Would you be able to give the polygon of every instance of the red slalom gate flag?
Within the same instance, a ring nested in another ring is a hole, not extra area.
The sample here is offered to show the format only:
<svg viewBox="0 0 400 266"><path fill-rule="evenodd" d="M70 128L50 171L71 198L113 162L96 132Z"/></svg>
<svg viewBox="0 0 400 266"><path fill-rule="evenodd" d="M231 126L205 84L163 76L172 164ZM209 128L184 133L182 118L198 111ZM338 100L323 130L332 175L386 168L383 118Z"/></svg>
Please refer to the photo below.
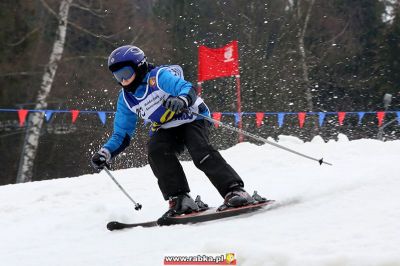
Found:
<svg viewBox="0 0 400 266"><path fill-rule="evenodd" d="M200 82L220 77L239 75L238 46L238 41L234 41L221 48L209 48L205 46L200 46L199 49L198 74L198 81Z"/></svg>

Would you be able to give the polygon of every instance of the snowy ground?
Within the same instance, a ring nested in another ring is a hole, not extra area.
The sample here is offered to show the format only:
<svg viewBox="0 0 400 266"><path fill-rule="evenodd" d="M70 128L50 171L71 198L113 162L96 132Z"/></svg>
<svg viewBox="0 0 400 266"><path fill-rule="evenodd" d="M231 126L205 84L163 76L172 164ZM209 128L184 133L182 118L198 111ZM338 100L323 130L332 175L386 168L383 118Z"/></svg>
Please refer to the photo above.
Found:
<svg viewBox="0 0 400 266"><path fill-rule="evenodd" d="M259 146L243 143L221 153L242 176L249 191L257 190L262 194L287 205L254 216L196 225L185 225L157 228L137 228L129 230L109 232L104 226L111 220L130 222L146 221L155 218L166 210L166 204L162 198L149 167L115 171L115 176L136 200L144 205L140 212L135 211L132 205L104 173L71 178L0 187L0 265L12 266L83 265L152 265L162 265L165 254L198 254L235 252L239 265L254 266L268 265L297 266L375 265L388 266L400 265L400 141L382 142L371 140L349 141L342 135L339 141L325 143L317 137L310 143L304 143L293 137L282 137L278 143L316 157L322 156L335 166L320 166L316 163L267 145ZM203 174L195 168L190 161L183 164L192 188L192 196L200 194L209 205L219 205L222 200Z"/></svg>

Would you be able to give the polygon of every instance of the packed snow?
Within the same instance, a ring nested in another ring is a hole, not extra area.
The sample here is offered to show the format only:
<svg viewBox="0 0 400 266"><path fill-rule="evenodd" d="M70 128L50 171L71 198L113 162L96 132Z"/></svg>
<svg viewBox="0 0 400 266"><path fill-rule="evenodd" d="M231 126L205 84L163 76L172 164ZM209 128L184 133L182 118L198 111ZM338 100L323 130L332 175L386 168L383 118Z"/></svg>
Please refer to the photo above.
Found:
<svg viewBox="0 0 400 266"><path fill-rule="evenodd" d="M326 143L319 137L305 143L294 137L282 136L277 143L315 157L323 157L334 166L322 165L269 145L258 146L250 143L242 143L220 153L241 175L249 192L256 190L261 194L279 202L279 207L254 215L192 225L179 225L155 228L137 228L111 232L106 229L107 222L114 220L126 222L139 222L157 219L168 207L162 197L150 167L113 171L116 178L135 200L143 205L143 210L135 211L133 205L104 172L77 177L5 186L0 187L0 265L13 266L76 265L120 265L163 265L164 255L234 253L240 266L314 266L371 265L392 266L400 264L400 140L384 142L367 139L350 141L342 134L337 141L332 140ZM222 199L202 172L196 169L192 162L182 162L192 188L191 196L200 195L210 205L216 206L222 203Z"/></svg>

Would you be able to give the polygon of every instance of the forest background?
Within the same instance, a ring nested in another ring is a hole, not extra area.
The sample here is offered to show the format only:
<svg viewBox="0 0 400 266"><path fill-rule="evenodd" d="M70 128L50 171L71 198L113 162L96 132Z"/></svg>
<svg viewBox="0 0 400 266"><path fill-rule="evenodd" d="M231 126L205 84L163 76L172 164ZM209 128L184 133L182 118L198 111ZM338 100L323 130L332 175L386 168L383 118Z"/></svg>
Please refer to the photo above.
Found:
<svg viewBox="0 0 400 266"><path fill-rule="evenodd" d="M107 68L107 58L111 51L120 45L133 44L143 49L149 61L158 64L178 64L183 67L186 78L196 86L198 47L204 45L213 48L221 47L233 40L238 40L240 65L242 106L243 112L371 112L389 110L400 111L400 5L398 0L237 0L233 1L191 0L120 0L112 1L90 0L1 0L0 8L0 109L37 109L44 100L46 109L59 110L72 110L115 111L116 99L120 89ZM76 122L71 123L71 113L56 113L40 126L38 143L29 179L33 181L46 179L75 176L93 172L89 162L91 155L100 148L112 132L113 114L108 114L104 126L96 115L80 114ZM326 141L333 139L340 133L346 134L350 139L375 138L379 130L376 115L367 115L360 121L357 115L348 115L341 126L336 116L326 116L323 126L319 126L317 116L307 116L305 126L300 129L297 116L285 116L284 126L278 127L277 116L265 116L262 126L256 127L255 116L243 116L244 129L264 137L276 138L281 134L297 136L307 142L318 134ZM0 185L16 183L26 139L30 126L29 119L21 128L16 112L0 112ZM236 112L235 78L221 78L204 82L202 95L212 112ZM128 149L115 160L113 169L144 166L147 162L146 145L149 127L140 122L136 135ZM237 134L220 128L212 130L212 143L219 149L224 149L237 143ZM399 139L400 131L397 121L384 129L384 140ZM65 38L59 58L53 56L54 44L60 37L59 27L65 27ZM56 64L46 99L40 97L47 75ZM385 94L392 94L391 106L384 106L382 100ZM231 125L235 124L234 116L223 116L222 121ZM385 116L385 123L397 118L395 112ZM181 159L189 159L185 152Z"/></svg>

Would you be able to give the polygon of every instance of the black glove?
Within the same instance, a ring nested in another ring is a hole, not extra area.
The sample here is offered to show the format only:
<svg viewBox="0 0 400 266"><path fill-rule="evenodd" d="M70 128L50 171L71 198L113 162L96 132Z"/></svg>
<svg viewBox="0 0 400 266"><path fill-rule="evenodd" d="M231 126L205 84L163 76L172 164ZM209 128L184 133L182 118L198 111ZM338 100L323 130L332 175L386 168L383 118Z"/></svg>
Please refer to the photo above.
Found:
<svg viewBox="0 0 400 266"><path fill-rule="evenodd" d="M164 103L164 107L174 112L179 113L183 111L183 110L187 108L187 100L183 97L169 97Z"/></svg>
<svg viewBox="0 0 400 266"><path fill-rule="evenodd" d="M111 154L110 153L107 149L103 148L96 153L92 156L91 161L92 166L97 170L101 170L105 167L109 165L108 164L111 158Z"/></svg>

